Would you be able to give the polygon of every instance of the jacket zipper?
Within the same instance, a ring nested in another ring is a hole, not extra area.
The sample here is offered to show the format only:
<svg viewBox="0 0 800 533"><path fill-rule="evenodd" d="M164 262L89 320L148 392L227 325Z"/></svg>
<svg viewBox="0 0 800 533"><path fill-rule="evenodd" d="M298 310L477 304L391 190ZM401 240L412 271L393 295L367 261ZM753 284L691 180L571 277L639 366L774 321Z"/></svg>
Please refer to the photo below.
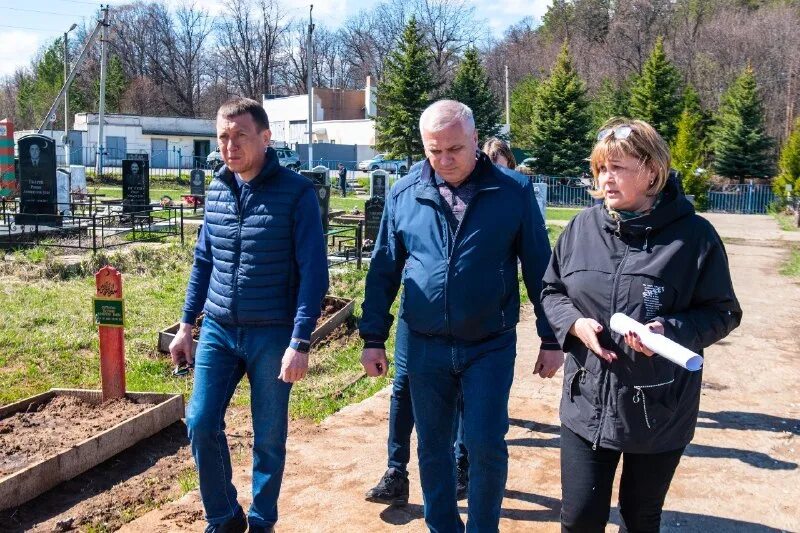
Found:
<svg viewBox="0 0 800 533"><path fill-rule="evenodd" d="M607 410L607 399L609 394L610 384L609 374L605 363L602 368L604 378L603 381L604 394L599 425L592 447L593 450L596 450L601 437L603 424L606 418ZM612 291L611 295L612 301L612 314L616 312L617 308L617 293L619 286L619 281L620 275L629 254L630 246L626 246L624 254L616 270L612 286Z"/></svg>
<svg viewBox="0 0 800 533"><path fill-rule="evenodd" d="M241 255L242 212L243 206L240 202L240 195L235 191L233 187L229 185L229 188L234 197L234 203L236 207L238 224L237 229L237 236L236 243L237 247L235 257L235 266L233 274L233 280L232 287L234 292L232 296L232 313L235 325L239 323L238 318L238 295L239 291L238 286L238 277Z"/></svg>
<svg viewBox="0 0 800 533"><path fill-rule="evenodd" d="M448 334L452 336L452 332L450 328L449 318L448 297L449 273L452 259L457 243L457 238L471 208L479 195L482 192L479 188L471 200L466 207L461 221L458 225L452 237L452 247L448 246L449 242L446 242L447 260L445 276L444 296L445 304L445 321ZM445 220L448 229L447 233L449 239L449 223Z"/></svg>
<svg viewBox="0 0 800 533"><path fill-rule="evenodd" d="M506 286L504 276L504 269L501 264L501 267L499 271L500 275L501 282L503 290L502 295L502 301L505 301L506 295ZM506 326L504 311L505 310L501 307L500 311L501 321L501 326L504 330Z"/></svg>

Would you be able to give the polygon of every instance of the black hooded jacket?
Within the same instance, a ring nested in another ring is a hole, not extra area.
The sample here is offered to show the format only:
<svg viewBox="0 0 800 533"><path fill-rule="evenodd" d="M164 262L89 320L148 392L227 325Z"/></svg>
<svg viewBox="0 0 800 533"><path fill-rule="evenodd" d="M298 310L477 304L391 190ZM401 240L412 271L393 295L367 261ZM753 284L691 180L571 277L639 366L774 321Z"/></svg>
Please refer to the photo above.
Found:
<svg viewBox="0 0 800 533"><path fill-rule="evenodd" d="M660 204L646 215L619 222L600 204L583 211L568 224L556 245L543 285L542 306L562 348L567 352L561 406L561 421L565 426L597 446L633 453L657 453L682 448L692 440L699 408L702 371L690 372L657 355L650 358L629 348L622 337L609 329L610 316L619 311L642 323L655 320L665 324L665 336L698 353L728 335L740 323L742 312L735 296L723 243L709 222L695 214L694 209L672 180L668 180ZM591 317L604 326L599 338L601 345L617 353L618 359L610 364L598 357L568 332L577 319Z"/></svg>

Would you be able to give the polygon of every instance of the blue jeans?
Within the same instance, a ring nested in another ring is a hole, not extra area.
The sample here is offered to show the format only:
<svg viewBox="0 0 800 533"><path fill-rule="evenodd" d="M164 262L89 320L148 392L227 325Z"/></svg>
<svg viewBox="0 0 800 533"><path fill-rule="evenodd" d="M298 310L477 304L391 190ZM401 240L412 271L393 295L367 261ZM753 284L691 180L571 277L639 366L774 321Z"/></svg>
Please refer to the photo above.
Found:
<svg viewBox="0 0 800 533"><path fill-rule="evenodd" d="M388 467L406 472L410 457L410 440L414 425L414 417L406 365L408 349L408 341L409 329L407 323L401 319L397 323L395 350L395 373L390 404L388 448ZM456 463L465 464L468 459L468 455L463 437L463 401L459 400L459 412L454 446Z"/></svg>
<svg viewBox="0 0 800 533"><path fill-rule="evenodd" d="M460 392L463 398L464 441L469 452L469 479L467 532L497 532L508 469L508 452L504 437L508 430L508 399L513 377L516 352L516 333L511 331L485 341L468 343L416 334L412 330L408 336L407 368L418 437L418 454L426 524L432 533L462 533L465 529L457 508L454 457L452 446Z"/></svg>
<svg viewBox="0 0 800 533"><path fill-rule="evenodd" d="M271 526L278 520L277 504L285 463L285 447L288 425L288 403L291 385L278 379L283 354L291 338L292 326L231 327L222 325L207 316L203 323L195 359L194 386L186 418L192 450L199 473L200 491L209 524L219 524L233 517L240 509L237 499L237 492L232 482L231 460L225 433L225 411L239 381L246 373L251 387L251 407L254 436L252 485L253 501L247 517L252 525Z"/></svg>

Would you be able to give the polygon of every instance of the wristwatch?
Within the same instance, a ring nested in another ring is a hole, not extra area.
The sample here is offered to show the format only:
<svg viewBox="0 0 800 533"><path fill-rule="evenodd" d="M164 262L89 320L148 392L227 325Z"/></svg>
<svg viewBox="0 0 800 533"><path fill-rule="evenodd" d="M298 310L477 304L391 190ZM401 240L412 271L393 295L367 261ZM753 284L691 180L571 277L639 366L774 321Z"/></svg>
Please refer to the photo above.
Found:
<svg viewBox="0 0 800 533"><path fill-rule="evenodd" d="M311 346L309 341L300 339L292 338L289 344L289 347L299 352L304 353L309 353Z"/></svg>

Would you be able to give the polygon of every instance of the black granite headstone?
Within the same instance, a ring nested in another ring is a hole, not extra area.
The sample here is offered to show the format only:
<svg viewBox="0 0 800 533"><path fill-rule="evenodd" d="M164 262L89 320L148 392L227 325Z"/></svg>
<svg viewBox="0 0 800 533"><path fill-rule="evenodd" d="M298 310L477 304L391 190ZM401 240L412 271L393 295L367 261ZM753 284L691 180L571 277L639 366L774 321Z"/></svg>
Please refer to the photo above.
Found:
<svg viewBox="0 0 800 533"><path fill-rule="evenodd" d="M57 217L57 189L55 143L54 139L41 135L35 134L21 137L18 142L19 164L20 213L16 218L17 225L44 224L60 224L60 217Z"/></svg>
<svg viewBox="0 0 800 533"><path fill-rule="evenodd" d="M200 169L194 169L190 174L190 194L195 195L205 195L205 172Z"/></svg>
<svg viewBox="0 0 800 533"><path fill-rule="evenodd" d="M315 184L314 186L320 209L320 214L323 227L323 232L327 233L329 228L329 224L328 220L330 211L330 193L331 185L325 185Z"/></svg>
<svg viewBox="0 0 800 533"><path fill-rule="evenodd" d="M149 155L146 153L126 153L126 155L125 159L135 160L140 161L149 161Z"/></svg>
<svg viewBox="0 0 800 533"><path fill-rule="evenodd" d="M364 239L369 240L374 244L377 238L385 203L383 197L373 197L366 201L364 210L365 214Z"/></svg>
<svg viewBox="0 0 800 533"><path fill-rule="evenodd" d="M301 170L300 174L305 176L309 178L316 185L330 185L329 170L325 167L321 166L317 166L310 170Z"/></svg>
<svg viewBox="0 0 800 533"><path fill-rule="evenodd" d="M371 172L370 176L370 187L371 197L378 197L385 198L387 185L387 180L388 174L384 171L379 170Z"/></svg>
<svg viewBox="0 0 800 533"><path fill-rule="evenodd" d="M149 210L150 199L149 182L149 163L147 159L140 159L124 159L122 162L123 186L123 213L126 213Z"/></svg>

